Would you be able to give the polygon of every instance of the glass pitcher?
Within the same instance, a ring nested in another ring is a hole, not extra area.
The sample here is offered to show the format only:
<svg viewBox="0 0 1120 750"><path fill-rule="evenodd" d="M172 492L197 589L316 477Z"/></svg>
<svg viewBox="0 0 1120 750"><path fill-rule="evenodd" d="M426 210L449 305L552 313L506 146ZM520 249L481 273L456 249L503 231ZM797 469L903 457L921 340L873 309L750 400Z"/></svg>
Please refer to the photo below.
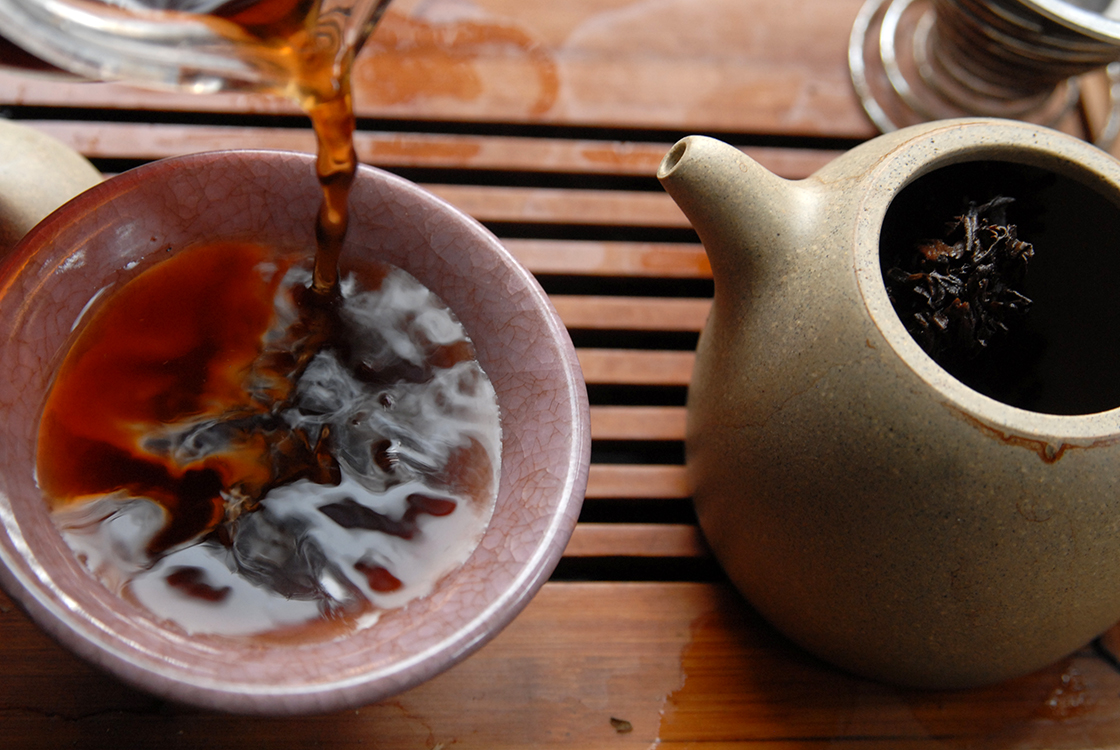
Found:
<svg viewBox="0 0 1120 750"><path fill-rule="evenodd" d="M302 71L329 56L336 75L348 65L384 12L390 0L0 0L0 30L13 44L49 64L88 79L121 81L156 88L203 93L231 90L263 92L302 98L300 88L310 85Z"/></svg>

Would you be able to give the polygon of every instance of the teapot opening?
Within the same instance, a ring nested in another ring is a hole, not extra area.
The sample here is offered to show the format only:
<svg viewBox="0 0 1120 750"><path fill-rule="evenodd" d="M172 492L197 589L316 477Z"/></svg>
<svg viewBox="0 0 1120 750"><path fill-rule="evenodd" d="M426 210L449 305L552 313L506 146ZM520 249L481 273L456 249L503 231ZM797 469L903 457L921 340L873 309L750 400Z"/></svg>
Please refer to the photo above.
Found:
<svg viewBox="0 0 1120 750"><path fill-rule="evenodd" d="M1120 267L1120 207L1110 198L1074 178L1051 170L1008 161L984 160L945 166L920 177L901 190L887 209L880 236L880 267L895 311L912 336L944 370L971 389L1011 406L1042 413L1072 415L1096 413L1120 406ZM973 240L965 233L969 222L976 230Z"/></svg>
<svg viewBox="0 0 1120 750"><path fill-rule="evenodd" d="M684 139L677 141L663 159L659 167L658 174L659 178L666 176L673 170L683 157L688 147L687 141Z"/></svg>

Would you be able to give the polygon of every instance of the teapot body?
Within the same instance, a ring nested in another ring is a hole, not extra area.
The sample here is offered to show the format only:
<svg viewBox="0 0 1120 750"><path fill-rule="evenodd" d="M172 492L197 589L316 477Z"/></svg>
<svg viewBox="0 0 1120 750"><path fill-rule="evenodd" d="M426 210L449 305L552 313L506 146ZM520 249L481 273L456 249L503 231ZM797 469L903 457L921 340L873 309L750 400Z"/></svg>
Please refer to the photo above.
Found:
<svg viewBox="0 0 1120 750"><path fill-rule="evenodd" d="M1077 140L1027 125L994 121L947 121L903 130L863 144L804 181L777 186L780 197L733 238L719 221L693 220L712 258L715 286L712 313L700 340L688 404L687 463L698 518L709 544L737 587L769 621L803 647L850 671L891 682L931 688L965 687L998 681L1038 669L1078 649L1120 618L1120 411L1053 415L1014 407L973 390L942 369L910 336L889 300L879 260L881 227L890 204L903 188L942 166L988 161L1024 164L1063 175L1096 191L1113 207L1120 205L1120 166L1107 155ZM675 198L672 169L688 170L689 153L676 152L661 178ZM730 147L715 150L743 173L758 167ZM678 201L689 215L695 189ZM1085 285L1105 283L1085 268ZM704 200L719 202L727 185ZM683 151L710 147L692 141Z"/></svg>

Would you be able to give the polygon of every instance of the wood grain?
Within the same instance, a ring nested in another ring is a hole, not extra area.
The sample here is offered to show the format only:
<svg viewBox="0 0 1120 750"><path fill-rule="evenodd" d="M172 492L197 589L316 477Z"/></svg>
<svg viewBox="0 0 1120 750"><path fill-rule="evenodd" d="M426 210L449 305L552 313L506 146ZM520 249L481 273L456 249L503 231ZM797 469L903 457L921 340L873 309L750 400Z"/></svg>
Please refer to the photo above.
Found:
<svg viewBox="0 0 1120 750"><path fill-rule="evenodd" d="M470 0L398 0L356 63L355 96L360 118L355 147L362 162L419 177L433 191L496 229L506 248L549 288L562 319L581 339L579 360L596 397L590 413L594 447L623 442L636 454L632 464L597 458L588 472L587 509L622 508L626 521L581 522L572 536L565 559L603 580L548 583L520 617L480 651L444 674L392 700L326 716L274 719L235 717L170 705L121 684L63 651L0 594L0 748L420 748L424 750L534 748L654 748L676 750L779 750L841 748L911 750L1120 748L1120 673L1091 646L1034 675L988 688L950 693L917 692L879 685L833 669L786 642L725 583L608 580L607 559L654 563L667 572L711 563L698 527L679 520L690 499L686 470L676 455L687 429L683 400L695 357L679 343L704 325L713 271L679 210L654 183L655 168L676 137L699 131L732 142L779 176L802 179L874 132L851 89L845 56L848 32L862 0ZM304 117L286 100L252 93L196 96L140 90L117 84L51 81L0 71L0 112L22 120L115 171L149 160L226 148L270 148L311 152L315 146ZM1086 87L1085 118L1098 130L1109 106L1099 78Z"/></svg>
<svg viewBox="0 0 1120 750"><path fill-rule="evenodd" d="M872 748L913 750L1037 748L1109 748L1120 744L1120 674L1088 648L1042 671L996 687L954 692L922 692L884 686L834 670L785 641L732 591L720 583L548 583L520 617L475 655L431 681L385 702L334 714L289 719L233 717L171 705L132 690L59 650L0 595L0 650L6 678L0 682L0 727L6 748L270 748L402 748L503 750L507 748L669 748L673 750L835 748ZM625 721L631 731L620 732L610 719Z"/></svg>
<svg viewBox="0 0 1120 750"><path fill-rule="evenodd" d="M384 168L409 167L571 173L593 175L653 176L672 143L450 134L359 130L355 135L355 148L361 162ZM205 151L229 149L276 149L313 153L316 145L308 123L301 127L257 127L116 122L95 122L31 119L22 123L38 129L92 159L158 159ZM831 150L770 147L745 147L741 149L775 174L791 179L806 177L832 160L839 152Z"/></svg>
<svg viewBox="0 0 1120 750"><path fill-rule="evenodd" d="M693 352L601 349L581 349L577 351L585 379L590 384L616 384L670 386L686 386L690 379L695 356Z"/></svg>
<svg viewBox="0 0 1120 750"><path fill-rule="evenodd" d="M699 332L704 326L710 307L710 299L686 299L596 296L588 295L553 295L550 299L568 329L664 331Z"/></svg>
<svg viewBox="0 0 1120 750"><path fill-rule="evenodd" d="M581 523L577 527L565 551L565 557L655 557L662 558L707 557L709 553L696 526L684 524L663 524Z"/></svg>
<svg viewBox="0 0 1120 750"><path fill-rule="evenodd" d="M668 696L681 685L680 654L690 640L690 622L717 603L719 593L706 586L583 584L549 584L512 625L471 658L428 683L383 703L325 716L284 719L235 718L168 705L131 690L65 654L8 605L0 613L0 628L6 678L0 685L0 725L6 748L48 747L119 748L177 747L298 748L404 748L649 747L660 731L660 711ZM613 717L629 720L633 731L620 735L609 721Z"/></svg>
<svg viewBox="0 0 1120 750"><path fill-rule="evenodd" d="M355 68L355 103L362 118L667 129L677 132L747 132L863 138L874 133L851 89L846 63L847 35L862 0L800 0L797 14L770 0L589 0L558 3L547 0L475 0L468 15L456 0L396 0L360 56ZM64 83L4 75L0 77L0 101L34 107L84 107L144 111L274 114L293 115L296 109L284 100L260 95L224 94L205 96L144 91L114 84Z"/></svg>
<svg viewBox="0 0 1120 750"><path fill-rule="evenodd" d="M483 222L532 223L605 226L646 227L688 229L691 225L668 195L660 192L534 188L462 185L424 184L429 191Z"/></svg>
<svg viewBox="0 0 1120 750"><path fill-rule="evenodd" d="M529 270L542 275L574 275L685 279L710 279L712 274L706 254L700 244L609 241L574 241L535 239L504 239L503 243Z"/></svg>
<svg viewBox="0 0 1120 750"><path fill-rule="evenodd" d="M586 497L590 499L684 499L690 496L684 467L675 465L591 464Z"/></svg>
<svg viewBox="0 0 1120 750"><path fill-rule="evenodd" d="M686 412L685 407L638 407L616 406L592 406L590 411L592 438L603 440L683 440L685 436Z"/></svg>

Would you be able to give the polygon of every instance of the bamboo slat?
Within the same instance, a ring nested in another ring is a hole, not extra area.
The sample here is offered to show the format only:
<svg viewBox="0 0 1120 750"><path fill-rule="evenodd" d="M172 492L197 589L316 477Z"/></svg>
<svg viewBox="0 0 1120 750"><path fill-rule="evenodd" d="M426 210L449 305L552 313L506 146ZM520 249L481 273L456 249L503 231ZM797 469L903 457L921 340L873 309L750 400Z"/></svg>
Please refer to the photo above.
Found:
<svg viewBox="0 0 1120 750"><path fill-rule="evenodd" d="M586 383L593 384L649 385L658 386L686 386L690 379L695 356L693 352L601 349L581 349L577 351Z"/></svg>
<svg viewBox="0 0 1120 750"><path fill-rule="evenodd" d="M381 167L414 167L641 176L653 176L671 144L624 141L372 131L357 131L354 146L361 162ZM31 119L22 123L47 133L91 159L159 159L196 152L229 149L276 149L314 153L315 143L309 125L297 128L75 121ZM832 150L767 147L751 147L742 149L769 170L789 179L805 177L833 159L838 153Z"/></svg>
<svg viewBox="0 0 1120 750"><path fill-rule="evenodd" d="M593 499L683 499L690 497L683 465L602 464L593 463L590 467L586 498Z"/></svg>
<svg viewBox="0 0 1120 750"><path fill-rule="evenodd" d="M565 551L565 557L650 557L669 558L704 557L709 554L696 526L684 524L598 523L581 523L577 527Z"/></svg>
<svg viewBox="0 0 1120 750"><path fill-rule="evenodd" d="M660 192L504 187L465 185L425 184L428 190L483 222L502 222L608 226L647 227L686 229L692 226L668 195Z"/></svg>
<svg viewBox="0 0 1120 750"><path fill-rule="evenodd" d="M685 435L686 411L684 407L638 407L616 406L592 406L590 411L592 439L605 440L683 440Z"/></svg>
<svg viewBox="0 0 1120 750"><path fill-rule="evenodd" d="M566 326L571 329L670 331L687 331L698 332L703 328L710 306L710 299L696 299L619 297L580 295L552 295L550 299Z"/></svg>
<svg viewBox="0 0 1120 750"><path fill-rule="evenodd" d="M711 279L711 267L702 246L698 244L580 241L528 239L504 239L503 244L530 270L538 274L648 277L683 279L692 278Z"/></svg>

